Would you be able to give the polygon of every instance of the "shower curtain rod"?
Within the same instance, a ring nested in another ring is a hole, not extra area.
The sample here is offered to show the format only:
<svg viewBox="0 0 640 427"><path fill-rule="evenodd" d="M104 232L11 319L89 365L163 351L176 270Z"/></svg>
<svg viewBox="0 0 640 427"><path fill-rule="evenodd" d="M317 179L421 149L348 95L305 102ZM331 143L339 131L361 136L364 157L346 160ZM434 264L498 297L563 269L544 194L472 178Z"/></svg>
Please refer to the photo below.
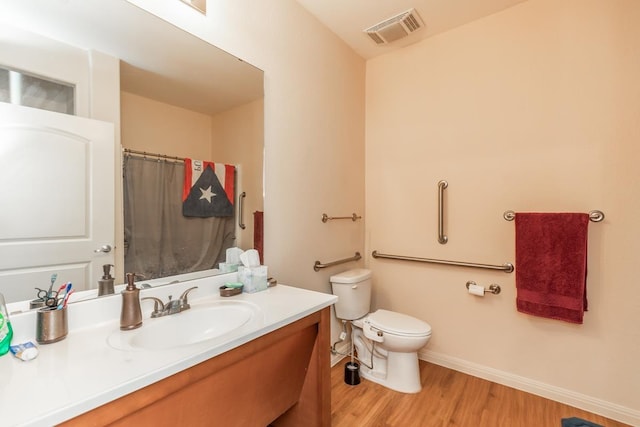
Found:
<svg viewBox="0 0 640 427"><path fill-rule="evenodd" d="M123 148L123 152L126 154L132 154L141 156L146 157L154 157L160 159L178 162L182 162L186 160L184 157L173 156L164 154L153 153L144 151L135 150L133 149ZM238 169L238 165L233 165L236 170Z"/></svg>
<svg viewBox="0 0 640 427"><path fill-rule="evenodd" d="M175 156L171 156L164 154L150 153L150 152L134 150L132 149L125 148L123 149L124 153L141 155L145 157L154 157L167 160L184 161L185 159L186 158Z"/></svg>

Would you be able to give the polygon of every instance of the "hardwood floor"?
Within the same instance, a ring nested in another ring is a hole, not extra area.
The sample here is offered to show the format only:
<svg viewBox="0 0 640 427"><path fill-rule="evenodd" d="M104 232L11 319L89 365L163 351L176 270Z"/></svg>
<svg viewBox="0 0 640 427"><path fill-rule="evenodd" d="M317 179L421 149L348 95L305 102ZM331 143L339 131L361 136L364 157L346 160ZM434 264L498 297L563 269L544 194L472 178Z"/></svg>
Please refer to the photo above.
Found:
<svg viewBox="0 0 640 427"><path fill-rule="evenodd" d="M364 379L356 387L344 383L344 367L345 359L332 368L332 427L368 427L377 426L416 427L449 426L472 427L560 427L562 418L577 417L607 427L622 427L628 425L566 405L426 362L420 361L423 390L417 394L405 394L396 392Z"/></svg>

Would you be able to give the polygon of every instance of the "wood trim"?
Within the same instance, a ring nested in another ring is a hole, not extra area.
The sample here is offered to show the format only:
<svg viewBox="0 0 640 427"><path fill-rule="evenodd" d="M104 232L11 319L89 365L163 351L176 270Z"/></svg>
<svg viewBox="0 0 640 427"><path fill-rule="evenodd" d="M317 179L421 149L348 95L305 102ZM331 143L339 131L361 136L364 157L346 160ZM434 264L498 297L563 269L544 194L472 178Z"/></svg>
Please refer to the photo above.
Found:
<svg viewBox="0 0 640 427"><path fill-rule="evenodd" d="M320 312L321 318L319 324L318 338L315 343L308 371L298 403L272 424L278 427L295 427L303 425L307 427L331 427L331 382L330 359L330 309L327 307Z"/></svg>
<svg viewBox="0 0 640 427"><path fill-rule="evenodd" d="M226 426L266 425L288 409L294 407L277 423L282 426L300 425L299 420L310 426L329 426L331 414L330 398L329 333L330 324L329 307L243 345L83 414L62 424L64 426L147 425L151 422L178 425L210 425L215 419L223 419Z"/></svg>

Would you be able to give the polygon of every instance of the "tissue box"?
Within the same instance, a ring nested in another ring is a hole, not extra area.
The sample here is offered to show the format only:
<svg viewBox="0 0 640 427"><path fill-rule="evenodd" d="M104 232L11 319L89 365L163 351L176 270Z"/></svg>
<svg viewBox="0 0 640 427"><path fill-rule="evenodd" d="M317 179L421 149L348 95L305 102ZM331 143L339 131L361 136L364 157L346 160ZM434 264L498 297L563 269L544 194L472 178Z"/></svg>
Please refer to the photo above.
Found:
<svg viewBox="0 0 640 427"><path fill-rule="evenodd" d="M248 267L240 266L238 268L238 279L244 286L243 291L247 293L254 293L260 291L266 290L268 286L267 279L267 266Z"/></svg>
<svg viewBox="0 0 640 427"><path fill-rule="evenodd" d="M237 247L232 247L227 249L226 250L226 260L225 258L226 263L235 264L240 264L240 256L243 252L243 250Z"/></svg>
<svg viewBox="0 0 640 427"><path fill-rule="evenodd" d="M219 264L219 270L223 273L227 273L234 272L238 271L238 267L239 265L237 263L221 262Z"/></svg>

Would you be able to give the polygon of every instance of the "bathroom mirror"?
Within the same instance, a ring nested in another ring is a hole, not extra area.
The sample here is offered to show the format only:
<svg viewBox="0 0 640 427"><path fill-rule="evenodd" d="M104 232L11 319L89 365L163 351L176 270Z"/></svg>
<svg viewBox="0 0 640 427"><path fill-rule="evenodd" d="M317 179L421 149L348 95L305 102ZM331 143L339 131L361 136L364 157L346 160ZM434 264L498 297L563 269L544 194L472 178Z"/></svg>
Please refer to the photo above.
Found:
<svg viewBox="0 0 640 427"><path fill-rule="evenodd" d="M25 0L4 4L0 23L19 28L80 49L98 52L120 59L120 79L121 99L140 98L145 102L166 104L183 112L211 116L213 122L220 122L219 115L256 103L259 107L251 109L252 127L259 128L252 134L260 136L259 147L250 149L259 152L259 171L244 171L242 157L247 155L247 147L225 147L219 149L225 152L225 162L239 164L237 194L246 191L243 222L250 226L245 231L236 226L236 236L241 232L247 247L252 245L252 211L263 209L262 186L263 72L249 64L125 1L78 0L64 1L38 0ZM55 53L44 51L39 47L29 50L18 34L0 30L0 66L3 62L3 47L11 44L32 62L56 61ZM122 147L174 156L199 158L189 152L186 141L178 141L170 147L129 141L122 135ZM192 13L195 19L202 20L204 16L184 3L185 13ZM221 120L226 123L234 121L245 129L246 125L236 113L233 120ZM98 277L91 277L87 282L87 288L96 288ZM127 128L126 108L120 107L123 115L120 125ZM123 226L116 217L116 233L123 233ZM116 179L116 197L122 198L122 192ZM4 278L0 267L0 292L3 292ZM85 107L95 109L95 99ZM122 283L122 279L116 278L116 283ZM116 258L116 263L121 263L122 259ZM215 158L202 160L220 161ZM256 164L255 154L252 163ZM242 134L246 137L246 128Z"/></svg>

